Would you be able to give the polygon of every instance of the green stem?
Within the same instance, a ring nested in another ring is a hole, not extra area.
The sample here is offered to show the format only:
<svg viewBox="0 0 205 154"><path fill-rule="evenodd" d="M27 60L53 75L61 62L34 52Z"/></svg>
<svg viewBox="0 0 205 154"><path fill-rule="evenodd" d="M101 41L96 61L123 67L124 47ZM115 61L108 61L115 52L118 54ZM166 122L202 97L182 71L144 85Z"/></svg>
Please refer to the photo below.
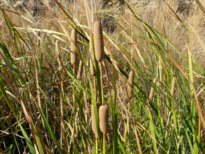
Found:
<svg viewBox="0 0 205 154"><path fill-rule="evenodd" d="M102 105L104 104L104 100L103 89L103 77L102 68L102 64L100 62L100 74L101 88L101 93Z"/></svg>
<svg viewBox="0 0 205 154"><path fill-rule="evenodd" d="M98 154L98 139L96 137L96 154Z"/></svg>
<svg viewBox="0 0 205 154"><path fill-rule="evenodd" d="M103 134L103 154L106 154L106 136L107 135Z"/></svg>

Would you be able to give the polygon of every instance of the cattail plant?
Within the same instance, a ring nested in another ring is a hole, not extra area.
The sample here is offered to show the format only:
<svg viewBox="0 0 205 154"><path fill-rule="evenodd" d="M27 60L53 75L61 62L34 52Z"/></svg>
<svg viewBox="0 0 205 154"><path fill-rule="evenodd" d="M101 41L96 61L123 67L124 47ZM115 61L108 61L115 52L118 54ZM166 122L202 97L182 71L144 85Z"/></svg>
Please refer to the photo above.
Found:
<svg viewBox="0 0 205 154"><path fill-rule="evenodd" d="M95 21L94 26L94 39L95 55L96 59L99 63L100 67L100 79L101 83L100 81L101 87L100 85L101 89L101 97L100 95L101 99L101 104L104 104L103 89L102 68L102 63L101 63L103 60L104 54L104 50L103 35L101 24L100 20L96 20L98 21Z"/></svg>
<svg viewBox="0 0 205 154"><path fill-rule="evenodd" d="M98 114L95 114L95 109L93 104L91 107L91 114L92 126L92 130L95 136L96 146L96 154L98 154L98 137L99 139L98 131L98 127L97 118L99 118L95 116Z"/></svg>
<svg viewBox="0 0 205 154"><path fill-rule="evenodd" d="M94 24L94 41L95 53L96 59L99 63L100 62L103 60L104 54L104 48L103 35L102 28L100 20L97 20Z"/></svg>
<svg viewBox="0 0 205 154"><path fill-rule="evenodd" d="M90 62L90 74L92 77L95 76L94 64L93 63L91 59Z"/></svg>
<svg viewBox="0 0 205 154"><path fill-rule="evenodd" d="M101 105L99 109L99 116L100 130L103 134L103 154L105 154L106 148L106 136L108 129L108 116L109 118L108 111L108 106L106 105Z"/></svg>
<svg viewBox="0 0 205 154"><path fill-rule="evenodd" d="M128 79L127 88L128 96L130 100L133 96L133 92L134 80L134 72L132 71L130 71Z"/></svg>
<svg viewBox="0 0 205 154"><path fill-rule="evenodd" d="M102 28L100 20L96 20L94 24L94 39L95 57L98 62L99 62L100 66L100 74L101 94L101 104L102 104L99 109L99 117L100 129L103 134L103 154L105 154L106 150L106 137L108 125L108 107L105 105L104 104L103 87L102 74L102 66L101 62L103 61L104 55L104 48L103 35Z"/></svg>
<svg viewBox="0 0 205 154"><path fill-rule="evenodd" d="M77 60L77 34L75 29L74 28L71 32L71 64L74 65L76 64Z"/></svg>

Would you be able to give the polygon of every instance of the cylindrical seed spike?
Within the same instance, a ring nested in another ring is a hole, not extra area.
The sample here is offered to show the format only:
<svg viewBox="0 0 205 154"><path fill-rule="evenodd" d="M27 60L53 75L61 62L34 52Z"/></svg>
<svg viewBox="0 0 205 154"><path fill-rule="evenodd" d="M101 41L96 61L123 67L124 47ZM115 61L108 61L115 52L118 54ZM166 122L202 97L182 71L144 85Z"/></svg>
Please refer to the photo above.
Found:
<svg viewBox="0 0 205 154"><path fill-rule="evenodd" d="M103 134L106 135L108 130L108 116L109 118L108 111L108 106L106 105L101 105L99 109L99 117L100 129Z"/></svg>
<svg viewBox="0 0 205 154"><path fill-rule="evenodd" d="M99 20L95 22L94 25L94 41L95 53L96 59L99 63L100 62L103 60L104 54L104 49L103 34L101 24L101 23Z"/></svg>

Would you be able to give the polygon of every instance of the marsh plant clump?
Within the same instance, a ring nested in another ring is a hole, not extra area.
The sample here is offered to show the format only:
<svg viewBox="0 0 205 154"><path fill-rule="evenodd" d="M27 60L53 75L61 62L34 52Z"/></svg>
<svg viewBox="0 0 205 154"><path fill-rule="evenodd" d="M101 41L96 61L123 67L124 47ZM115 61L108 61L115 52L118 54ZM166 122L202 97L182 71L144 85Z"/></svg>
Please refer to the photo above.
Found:
<svg viewBox="0 0 205 154"><path fill-rule="evenodd" d="M60 153L112 154L147 153L191 153L196 154L205 153L205 117L204 113L205 89L205 73L203 56L205 52L203 33L204 35L204 24L205 6L201 1L197 0L191 13L184 15L181 11L177 11L178 5L177 0L157 1L150 1L143 5L137 5L132 1L121 1L117 0L106 2L110 7L100 6L99 1L78 0L66 2L52 1L45 1L41 4L44 8L43 13L37 17L24 5L18 6L12 1L0 1L0 8L0 131L0 153L29 153L33 154ZM115 21L114 30L106 30L104 15Z"/></svg>

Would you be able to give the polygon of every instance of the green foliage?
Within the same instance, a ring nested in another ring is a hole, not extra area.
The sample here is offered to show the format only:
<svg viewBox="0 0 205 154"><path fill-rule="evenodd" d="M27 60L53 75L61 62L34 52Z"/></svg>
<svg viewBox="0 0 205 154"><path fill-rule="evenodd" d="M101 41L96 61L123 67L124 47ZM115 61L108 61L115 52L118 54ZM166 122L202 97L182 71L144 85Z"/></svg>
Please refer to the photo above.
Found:
<svg viewBox="0 0 205 154"><path fill-rule="evenodd" d="M104 33L105 49L106 53L105 59L101 64L94 60L93 65L95 72L95 76L91 76L90 69L90 57L89 40L93 44L95 40L92 40L92 27L88 24L94 22L88 18L86 22L74 16L60 4L56 2L61 18L48 26L43 19L42 23L37 28L33 21L16 10L0 8L1 12L0 16L4 19L3 30L1 30L0 47L0 108L2 112L0 119L0 148L7 153L73 153L103 153L102 149L106 147L106 153L148 153L152 152L157 153L204 153L205 148L202 131L204 125L202 112L203 108L200 103L198 97L204 90L203 81L198 79L204 79L204 72L198 69L198 64L193 63L193 58L190 49L186 50L186 56L180 56L182 53L168 38L139 17L132 6L125 1L124 8L132 22L132 28L127 28L129 20L119 16L117 22L118 29L112 34ZM99 126L98 107L104 103L109 106L109 131L106 137L106 146L103 146L103 136L98 129L99 138L96 142L91 126L91 105L93 105L97 123ZM78 60L82 62L83 68L82 74L77 63L75 67L70 64L70 41L69 33L74 27L77 31L78 38L77 47ZM133 97L128 99L127 87L128 73L131 69L134 73ZM12 16L21 19L18 23ZM90 13L86 13L89 18Z"/></svg>

